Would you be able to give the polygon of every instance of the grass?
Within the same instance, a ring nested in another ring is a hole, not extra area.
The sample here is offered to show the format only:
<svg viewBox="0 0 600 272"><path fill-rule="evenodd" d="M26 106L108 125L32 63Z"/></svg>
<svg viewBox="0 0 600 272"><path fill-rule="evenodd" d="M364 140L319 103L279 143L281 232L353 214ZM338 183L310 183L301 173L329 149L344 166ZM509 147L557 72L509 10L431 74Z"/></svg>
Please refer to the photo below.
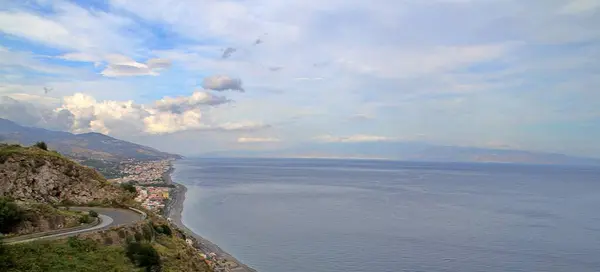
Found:
<svg viewBox="0 0 600 272"><path fill-rule="evenodd" d="M127 257L123 246L103 246L91 240L80 240L76 238L65 240L29 243L6 246L4 254L9 257L12 263L12 267L6 268L2 271L11 272L19 272L23 271L40 272L51 272L74 271L88 272L101 271L110 271L114 272L127 271L144 271L135 267Z"/></svg>
<svg viewBox="0 0 600 272"><path fill-rule="evenodd" d="M8 156L15 155L27 155L35 157L52 157L61 159L68 160L68 159L59 153L55 151L49 151L36 147L25 147L18 145L10 145L2 144L0 147L0 158L4 158L3 162Z"/></svg>

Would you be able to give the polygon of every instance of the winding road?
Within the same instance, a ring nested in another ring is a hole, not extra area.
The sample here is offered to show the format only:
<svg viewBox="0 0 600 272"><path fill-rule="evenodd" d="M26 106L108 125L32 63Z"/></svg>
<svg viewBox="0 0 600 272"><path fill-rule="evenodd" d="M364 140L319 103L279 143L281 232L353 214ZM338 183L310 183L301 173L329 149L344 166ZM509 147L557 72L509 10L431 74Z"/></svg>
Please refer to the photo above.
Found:
<svg viewBox="0 0 600 272"><path fill-rule="evenodd" d="M29 238L25 238L36 234L24 236L26 237L16 237L4 240L8 244L13 244L30 242L40 240L54 239L73 236L83 233L93 232L108 229L114 227L132 224L145 219L146 215L127 209L126 209L91 207L71 207L70 210L81 211L88 211L93 210L97 212L100 220L99 224L86 228L73 228L56 231L52 231L45 235Z"/></svg>

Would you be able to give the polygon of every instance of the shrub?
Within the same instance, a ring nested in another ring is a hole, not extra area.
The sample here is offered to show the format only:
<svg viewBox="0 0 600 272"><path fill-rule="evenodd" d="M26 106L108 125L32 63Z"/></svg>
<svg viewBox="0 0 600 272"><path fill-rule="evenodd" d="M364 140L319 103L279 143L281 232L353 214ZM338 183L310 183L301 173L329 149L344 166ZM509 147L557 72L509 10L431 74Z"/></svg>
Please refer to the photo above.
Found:
<svg viewBox="0 0 600 272"><path fill-rule="evenodd" d="M79 222L85 224L87 224L93 222L93 220L89 215L85 214L83 216L79 218Z"/></svg>
<svg viewBox="0 0 600 272"><path fill-rule="evenodd" d="M153 232L151 227L148 225L143 225L142 228L143 238L148 241L152 241L153 236Z"/></svg>
<svg viewBox="0 0 600 272"><path fill-rule="evenodd" d="M22 221L24 217L24 213L22 209L20 209L18 205L11 200L4 197L0 197L0 233L7 233L11 232L14 227Z"/></svg>
<svg viewBox="0 0 600 272"><path fill-rule="evenodd" d="M127 191L131 193L132 193L136 194L137 192L137 191L134 185L130 183L121 183L120 187Z"/></svg>
<svg viewBox="0 0 600 272"><path fill-rule="evenodd" d="M94 218L97 218L98 217L98 213L96 211L92 210L90 210L88 214L90 214L88 215Z"/></svg>
<svg viewBox="0 0 600 272"><path fill-rule="evenodd" d="M70 247L79 250L77 251L88 252L95 251L97 248L97 243L94 241L90 239L79 239L79 238L75 236L73 237L69 237L67 242Z"/></svg>
<svg viewBox="0 0 600 272"><path fill-rule="evenodd" d="M41 142L37 142L34 146L47 151L48 149L48 147L46 143L42 141Z"/></svg>
<svg viewBox="0 0 600 272"><path fill-rule="evenodd" d="M126 255L136 266L146 268L146 271L155 271L161 266L160 257L158 253L151 245L143 243L136 242L132 242L127 245L126 250Z"/></svg>
<svg viewBox="0 0 600 272"><path fill-rule="evenodd" d="M113 239L110 237L105 237L104 240L104 244L107 245L112 245L113 243Z"/></svg>
<svg viewBox="0 0 600 272"><path fill-rule="evenodd" d="M164 234L168 236L172 236L172 231L170 227L166 224L163 224L159 225L153 225L154 228L157 233Z"/></svg>

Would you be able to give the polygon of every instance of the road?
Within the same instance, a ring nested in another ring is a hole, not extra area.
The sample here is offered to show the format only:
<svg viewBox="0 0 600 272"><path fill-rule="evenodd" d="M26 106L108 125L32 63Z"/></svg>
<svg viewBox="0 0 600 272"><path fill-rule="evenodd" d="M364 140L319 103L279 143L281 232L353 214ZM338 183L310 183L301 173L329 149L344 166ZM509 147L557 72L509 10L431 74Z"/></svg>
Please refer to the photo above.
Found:
<svg viewBox="0 0 600 272"><path fill-rule="evenodd" d="M93 232L107 229L119 226L132 224L144 219L142 215L131 210L125 209L90 207L71 207L70 210L85 211L93 210L97 212L101 221L100 224L93 226L89 228L73 230L68 229L39 237L27 239L18 239L21 237L16 237L7 239L4 241L8 244L25 243L40 240L56 239L58 238L74 236L83 233Z"/></svg>

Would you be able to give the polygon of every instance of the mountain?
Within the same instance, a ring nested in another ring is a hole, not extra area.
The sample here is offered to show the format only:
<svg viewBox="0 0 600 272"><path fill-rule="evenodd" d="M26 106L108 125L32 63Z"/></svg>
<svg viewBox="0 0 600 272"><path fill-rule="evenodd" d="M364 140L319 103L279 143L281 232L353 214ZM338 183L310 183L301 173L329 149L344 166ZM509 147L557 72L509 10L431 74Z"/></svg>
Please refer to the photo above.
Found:
<svg viewBox="0 0 600 272"><path fill-rule="evenodd" d="M68 132L54 131L38 128L22 126L12 121L0 118L0 142L17 143L25 145L30 145L40 141L46 142L51 148L61 153L77 159L82 159L91 158L112 161L120 161L128 159L147 160L152 160L176 158L182 158L178 155L162 152L152 148L113 138L104 134L96 133L73 134Z"/></svg>
<svg viewBox="0 0 600 272"><path fill-rule="evenodd" d="M209 157L291 157L314 158L345 158L368 159L384 159L410 161L449 162L470 162L503 163L544 164L569 165L600 165L600 159L574 157L561 154L546 153L517 150L497 149L436 145L419 142L358 142L354 143L307 143L282 150L272 151L234 151L212 152L203 155Z"/></svg>
<svg viewBox="0 0 600 272"><path fill-rule="evenodd" d="M55 204L63 203L86 204L106 202L111 203L120 203L131 197L122 189L107 182L105 178L92 168L82 166L55 152L41 149L37 147L25 147L14 145L0 144L0 196L6 196L19 201L48 203Z"/></svg>

